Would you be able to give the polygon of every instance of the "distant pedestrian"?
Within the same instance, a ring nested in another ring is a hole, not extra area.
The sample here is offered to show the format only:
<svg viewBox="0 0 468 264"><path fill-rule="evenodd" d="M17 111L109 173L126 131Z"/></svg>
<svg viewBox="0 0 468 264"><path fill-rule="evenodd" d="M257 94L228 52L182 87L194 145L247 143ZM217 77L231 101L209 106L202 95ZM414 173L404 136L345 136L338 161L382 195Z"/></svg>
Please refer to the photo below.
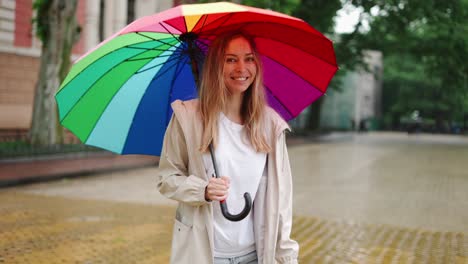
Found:
<svg viewBox="0 0 468 264"><path fill-rule="evenodd" d="M285 140L285 132L288 128L287 123L272 109L267 106L264 93L262 65L253 40L245 33L237 32L218 37L210 46L202 71L199 100L177 101L172 104L174 114L166 131L158 173L158 189L163 195L178 202L173 233L171 263L233 263L228 261L237 260L234 263L297 263L299 246L290 236L292 224L292 182L289 160ZM231 211L236 212L241 211L245 203L241 195L248 191L254 199L253 208L246 218L237 222L228 221L221 213L218 202L226 199ZM213 178L213 165L209 149L211 143L214 147L214 152L221 177Z"/></svg>

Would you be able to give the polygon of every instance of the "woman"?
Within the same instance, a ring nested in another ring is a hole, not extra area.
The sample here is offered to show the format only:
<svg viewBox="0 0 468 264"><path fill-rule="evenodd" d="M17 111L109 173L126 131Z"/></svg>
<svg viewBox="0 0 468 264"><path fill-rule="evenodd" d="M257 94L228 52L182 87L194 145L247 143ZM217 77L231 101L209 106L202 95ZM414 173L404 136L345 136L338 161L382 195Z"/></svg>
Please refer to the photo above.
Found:
<svg viewBox="0 0 468 264"><path fill-rule="evenodd" d="M239 263L297 263L298 244L290 238L292 219L292 182L289 161L285 141L285 132L288 128L287 123L273 110L266 105L263 84L261 61L252 39L242 33L231 33L217 38L210 47L203 67L199 100L177 101L172 104L174 113L165 135L158 173L158 189L164 195L179 202L176 215L172 245L171 263L230 263L231 259ZM218 202L226 199L231 213L238 213L244 206L242 194L247 191L254 197L253 209L246 218L238 222L230 222L221 215ZM213 179L213 166L209 150L210 142L214 147L217 166L222 177Z"/></svg>

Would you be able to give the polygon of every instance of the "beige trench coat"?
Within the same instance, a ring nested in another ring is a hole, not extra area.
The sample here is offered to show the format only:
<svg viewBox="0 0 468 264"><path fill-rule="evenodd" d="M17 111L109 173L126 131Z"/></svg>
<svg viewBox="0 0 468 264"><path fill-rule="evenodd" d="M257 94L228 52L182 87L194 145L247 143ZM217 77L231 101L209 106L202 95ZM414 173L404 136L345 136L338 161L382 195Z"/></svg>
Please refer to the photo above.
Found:
<svg viewBox="0 0 468 264"><path fill-rule="evenodd" d="M194 100L182 102L178 100L172 103L174 114L167 129L164 140L157 178L157 186L161 194L179 202L176 214L173 233L171 259L171 263L187 263L196 264L213 263L213 213L212 206L219 206L217 202L205 202L204 194L209 178L213 173L213 165L206 169L203 162L202 154L199 150L202 130L201 118L198 111L198 100ZM259 262L264 264L283 263L297 263L299 246L290 236L292 221L292 183L289 160L285 142L285 131L288 127L287 123L273 110L269 108L266 116L269 121L267 129L272 132L269 139L272 150L267 156L267 177L263 177L256 195L253 208L256 246Z"/></svg>

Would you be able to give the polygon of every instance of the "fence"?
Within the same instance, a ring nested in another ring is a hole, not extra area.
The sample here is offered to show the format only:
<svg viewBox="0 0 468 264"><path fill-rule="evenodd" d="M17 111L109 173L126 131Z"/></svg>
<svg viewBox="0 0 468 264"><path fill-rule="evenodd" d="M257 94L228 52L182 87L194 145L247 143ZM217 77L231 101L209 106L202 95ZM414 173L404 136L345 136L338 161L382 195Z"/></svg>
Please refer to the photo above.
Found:
<svg viewBox="0 0 468 264"><path fill-rule="evenodd" d="M92 152L104 152L103 150L82 144L78 139L69 132L66 132L65 137L65 144L57 144L42 146L36 146L31 144L26 130L0 130L0 160L20 158L36 158L40 156L60 155L64 155L72 153L80 153L84 154Z"/></svg>

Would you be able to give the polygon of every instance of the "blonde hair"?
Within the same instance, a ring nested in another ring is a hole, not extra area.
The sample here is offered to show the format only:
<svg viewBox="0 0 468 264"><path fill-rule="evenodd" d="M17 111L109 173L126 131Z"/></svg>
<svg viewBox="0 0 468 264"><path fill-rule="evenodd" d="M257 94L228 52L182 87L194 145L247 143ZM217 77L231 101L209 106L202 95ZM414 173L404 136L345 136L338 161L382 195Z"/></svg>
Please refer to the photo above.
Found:
<svg viewBox="0 0 468 264"><path fill-rule="evenodd" d="M265 94L263 84L263 70L259 55L256 49L254 40L247 35L241 32L232 32L219 37L215 39L210 47L203 66L199 95L201 118L202 116L203 130L202 139L200 149L203 152L208 151L209 145L212 141L215 149L218 141L218 117L228 99L229 92L226 86L223 73L224 67L224 58L228 44L233 40L239 38L243 38L247 40L252 48L257 68L257 73L253 82L250 87L246 90L244 95L241 110L241 115L247 133L247 137L250 141L254 149L258 152L269 152L271 149L266 139L265 131L264 118L266 106Z"/></svg>

